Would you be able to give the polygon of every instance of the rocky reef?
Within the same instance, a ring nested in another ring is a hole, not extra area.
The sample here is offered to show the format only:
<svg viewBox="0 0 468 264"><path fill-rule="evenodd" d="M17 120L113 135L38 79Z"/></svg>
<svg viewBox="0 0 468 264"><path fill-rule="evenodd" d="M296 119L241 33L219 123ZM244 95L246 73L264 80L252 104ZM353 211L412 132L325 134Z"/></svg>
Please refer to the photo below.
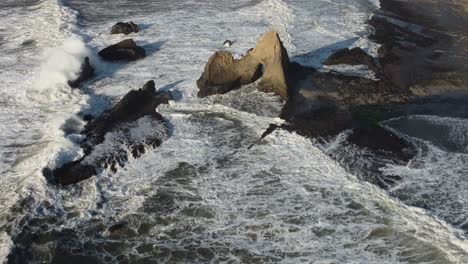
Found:
<svg viewBox="0 0 468 264"><path fill-rule="evenodd" d="M127 35L131 33L138 33L140 30L137 24L136 24L131 21L129 22L119 22L114 25L111 30L111 34L123 34Z"/></svg>
<svg viewBox="0 0 468 264"><path fill-rule="evenodd" d="M98 54L102 59L109 61L116 61L120 60L133 61L145 58L146 54L145 49L139 46L135 43L133 39L127 39L115 44L101 50Z"/></svg>
<svg viewBox="0 0 468 264"><path fill-rule="evenodd" d="M95 72L94 68L93 67L90 62L89 57L85 57L85 58L81 66L80 72L78 77L74 80L72 80L68 81L68 85L73 88L77 88L81 86L82 83L88 80L94 76Z"/></svg>
<svg viewBox="0 0 468 264"><path fill-rule="evenodd" d="M392 159L407 161L414 155L410 144L379 125L380 121L407 114L430 114L439 111L430 108L442 98L468 96L466 84L466 65L460 62L467 49L461 49L455 54L446 51L461 43L455 43L450 34L431 29L429 24L413 25L398 19L404 18L390 17L386 14L375 14L369 22L375 29L372 39L381 45L378 57L372 57L359 47L339 49L324 61L323 65L363 65L373 72L375 78L367 78L342 74L338 72L318 70L290 61L288 54L277 34L269 31L258 41L257 46L247 52L243 58L236 59L227 51L217 52L209 60L202 75L198 81L199 97L228 92L241 86L259 80L257 87L260 91L273 92L285 101L280 117L286 121L282 126L271 125L263 135L262 139L277 128L290 130L311 138L333 136L347 129L352 129L348 142L371 152L386 155ZM380 179L377 184L382 187L389 187L396 179ZM400 7L410 10L415 6L391 0L394 4L398 2Z"/></svg>
<svg viewBox="0 0 468 264"><path fill-rule="evenodd" d="M156 91L154 81L148 81L141 89L128 92L114 107L93 119L87 124L83 133L86 137L80 144L84 151L84 155L81 159L74 161L54 170L53 175L54 180L58 183L64 185L72 184L89 178L96 174L99 169L104 168L108 168L115 171L117 166L123 166L129 155L135 159L145 152L148 147L154 148L160 145L167 133L164 119L160 114L156 112L156 108L161 104L167 104L172 98L171 92L160 92ZM106 149L106 140L113 141L118 141L113 143L119 143L123 148L118 148ZM129 130L145 124L151 128L144 127L145 131L140 132L133 136Z"/></svg>

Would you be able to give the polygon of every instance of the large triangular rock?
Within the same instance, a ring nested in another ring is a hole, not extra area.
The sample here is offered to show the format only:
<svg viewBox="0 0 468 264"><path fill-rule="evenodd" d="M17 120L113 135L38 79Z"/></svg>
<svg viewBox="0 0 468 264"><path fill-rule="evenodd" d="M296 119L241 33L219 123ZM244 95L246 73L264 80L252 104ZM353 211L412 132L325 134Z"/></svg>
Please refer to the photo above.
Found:
<svg viewBox="0 0 468 264"><path fill-rule="evenodd" d="M258 86L259 90L266 92L273 92L285 99L288 97L287 71L289 64L288 54L276 32L270 31L265 34L258 42L255 48L250 50L245 56L240 59L235 59L230 52L226 51L216 52L209 60L205 67L204 72L196 83L200 90L198 96L203 97L215 94L223 94L255 81L261 77L262 78Z"/></svg>
<svg viewBox="0 0 468 264"><path fill-rule="evenodd" d="M252 83L262 76L262 68L260 63L248 55L240 60L234 58L230 52L226 51L220 51L211 56L205 67L204 72L197 82L199 89L198 97L203 97L215 94L223 94L235 89L239 88L243 85Z"/></svg>
<svg viewBox="0 0 468 264"><path fill-rule="evenodd" d="M264 68L263 76L259 85L259 90L266 92L273 92L285 99L288 95L287 72L289 64L289 58L286 50L278 35L275 31L270 31L263 35L263 36L258 42L255 48L248 54L254 58L254 59L262 64Z"/></svg>

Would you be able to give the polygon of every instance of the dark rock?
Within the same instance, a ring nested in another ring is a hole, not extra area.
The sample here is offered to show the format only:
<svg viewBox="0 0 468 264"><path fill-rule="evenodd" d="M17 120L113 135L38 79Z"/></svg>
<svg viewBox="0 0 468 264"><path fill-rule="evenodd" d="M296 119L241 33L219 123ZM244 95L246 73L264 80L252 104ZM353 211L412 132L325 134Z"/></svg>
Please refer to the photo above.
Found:
<svg viewBox="0 0 468 264"><path fill-rule="evenodd" d="M63 185L69 185L89 178L96 174L97 168L108 168L115 172L118 167L123 167L128 160L129 151L134 158L138 158L145 152L147 147L155 148L162 144L162 139L155 135L151 135L146 138L138 139L138 142L133 142L128 140L136 140L131 138L124 138L128 150L117 150L113 153L99 153L91 160L86 159L93 151L96 146L104 142L106 134L110 132L120 131L124 132L128 129L128 125L144 117L148 117L152 119L163 121L163 117L154 110L161 104L167 104L172 98L171 92L156 92L154 81L148 81L142 89L129 91L114 107L104 113L100 116L93 119L86 125L84 133L86 136L81 145L84 150L85 156L81 159L67 164L53 171L53 176L56 182Z"/></svg>
<svg viewBox="0 0 468 264"><path fill-rule="evenodd" d="M83 120L85 121L89 121L88 122L92 120L94 117L94 116L90 114L87 114L83 116Z"/></svg>
<svg viewBox="0 0 468 264"><path fill-rule="evenodd" d="M359 47L356 47L352 49L346 49L348 48L338 50L328 57L324 63L326 65L346 64L351 65L360 65L358 64L366 65L370 69L377 73L379 72L378 67L373 57L369 55Z"/></svg>
<svg viewBox="0 0 468 264"><path fill-rule="evenodd" d="M161 104L167 104L172 98L172 94L169 92L156 92L155 87L155 83L151 80L146 83L140 90L132 90L125 95L114 107L99 117L94 119L86 125L85 132L87 136L88 142L86 149L90 149L95 145L103 142L105 134L120 124L127 122L131 122L148 115L160 120L164 118L154 110Z"/></svg>
<svg viewBox="0 0 468 264"><path fill-rule="evenodd" d="M67 185L74 184L92 177L96 174L96 170L94 166L90 165L83 164L81 159L76 161L69 163L59 168L54 170L53 174L56 182L62 185Z"/></svg>
<svg viewBox="0 0 468 264"><path fill-rule="evenodd" d="M80 87L81 83L82 83L87 80L94 76L94 69L90 63L89 58L87 57L85 57L83 64L82 63L80 73L78 77L78 78L72 81L68 81L68 85L73 88L77 88Z"/></svg>
<svg viewBox="0 0 468 264"><path fill-rule="evenodd" d="M113 61L118 60L125 60L132 61L141 59L145 57L146 53L144 48L137 46L133 39L127 39L101 50L98 54L105 60Z"/></svg>
<svg viewBox="0 0 468 264"><path fill-rule="evenodd" d="M353 130L352 134L348 137L348 141L362 148L367 148L373 151L383 151L391 153L392 157L407 161L411 158L405 150L412 147L404 140L400 138L394 134L378 125L375 125L370 127L364 128L358 128Z"/></svg>
<svg viewBox="0 0 468 264"><path fill-rule="evenodd" d="M111 30L111 34L123 34L127 35L133 32L135 33L139 32L139 26L134 23L130 21L131 22L126 23L122 22L119 22L114 25Z"/></svg>

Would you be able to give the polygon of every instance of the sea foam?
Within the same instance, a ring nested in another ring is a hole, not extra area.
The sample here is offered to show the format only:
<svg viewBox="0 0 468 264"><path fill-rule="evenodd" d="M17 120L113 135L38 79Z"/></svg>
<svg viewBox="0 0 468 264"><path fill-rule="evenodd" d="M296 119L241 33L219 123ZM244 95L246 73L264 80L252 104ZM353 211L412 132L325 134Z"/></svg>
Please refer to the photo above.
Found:
<svg viewBox="0 0 468 264"><path fill-rule="evenodd" d="M75 35L68 38L59 46L54 48L50 48L46 50L44 55L45 61L42 65L39 76L36 82L35 87L41 90L49 89L58 85L66 84L67 81L76 79L80 72L82 62L86 56L90 56L90 52L81 38Z"/></svg>

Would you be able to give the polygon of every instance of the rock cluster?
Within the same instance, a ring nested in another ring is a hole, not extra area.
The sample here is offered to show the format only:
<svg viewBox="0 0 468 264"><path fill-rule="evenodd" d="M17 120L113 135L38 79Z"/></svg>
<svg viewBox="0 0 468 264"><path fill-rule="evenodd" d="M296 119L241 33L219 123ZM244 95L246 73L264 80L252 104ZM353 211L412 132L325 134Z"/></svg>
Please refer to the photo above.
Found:
<svg viewBox="0 0 468 264"><path fill-rule="evenodd" d="M139 32L139 28L138 25L137 25L131 21L126 23L122 22L119 22L114 25L111 30L111 34L123 34L127 35L134 32L134 33L138 33Z"/></svg>
<svg viewBox="0 0 468 264"><path fill-rule="evenodd" d="M115 44L101 50L98 54L102 59L109 61L125 60L129 61L133 61L145 58L146 54L145 49L139 46L135 43L133 39L127 39Z"/></svg>
<svg viewBox="0 0 468 264"><path fill-rule="evenodd" d="M127 159L127 157L110 156L102 157L98 154L94 161L86 160L86 157L93 154L94 148L103 142L107 133L111 132L115 132L125 128L124 125L135 121L141 118L146 117L164 122L163 117L154 110L161 104L167 104L172 98L171 92L156 92L154 81L148 81L141 89L128 92L115 106L98 117L92 120L87 124L83 133L86 137L81 144L86 155L79 160L66 164L60 168L54 170L53 175L56 182L63 185L73 184L89 178L96 174L98 168L107 167L114 169L117 164L121 165L123 159ZM133 157L137 158L144 152L146 147L158 147L163 141L155 135L145 139L141 139L138 143L132 142L128 142L128 146ZM113 154L120 155L118 152Z"/></svg>

